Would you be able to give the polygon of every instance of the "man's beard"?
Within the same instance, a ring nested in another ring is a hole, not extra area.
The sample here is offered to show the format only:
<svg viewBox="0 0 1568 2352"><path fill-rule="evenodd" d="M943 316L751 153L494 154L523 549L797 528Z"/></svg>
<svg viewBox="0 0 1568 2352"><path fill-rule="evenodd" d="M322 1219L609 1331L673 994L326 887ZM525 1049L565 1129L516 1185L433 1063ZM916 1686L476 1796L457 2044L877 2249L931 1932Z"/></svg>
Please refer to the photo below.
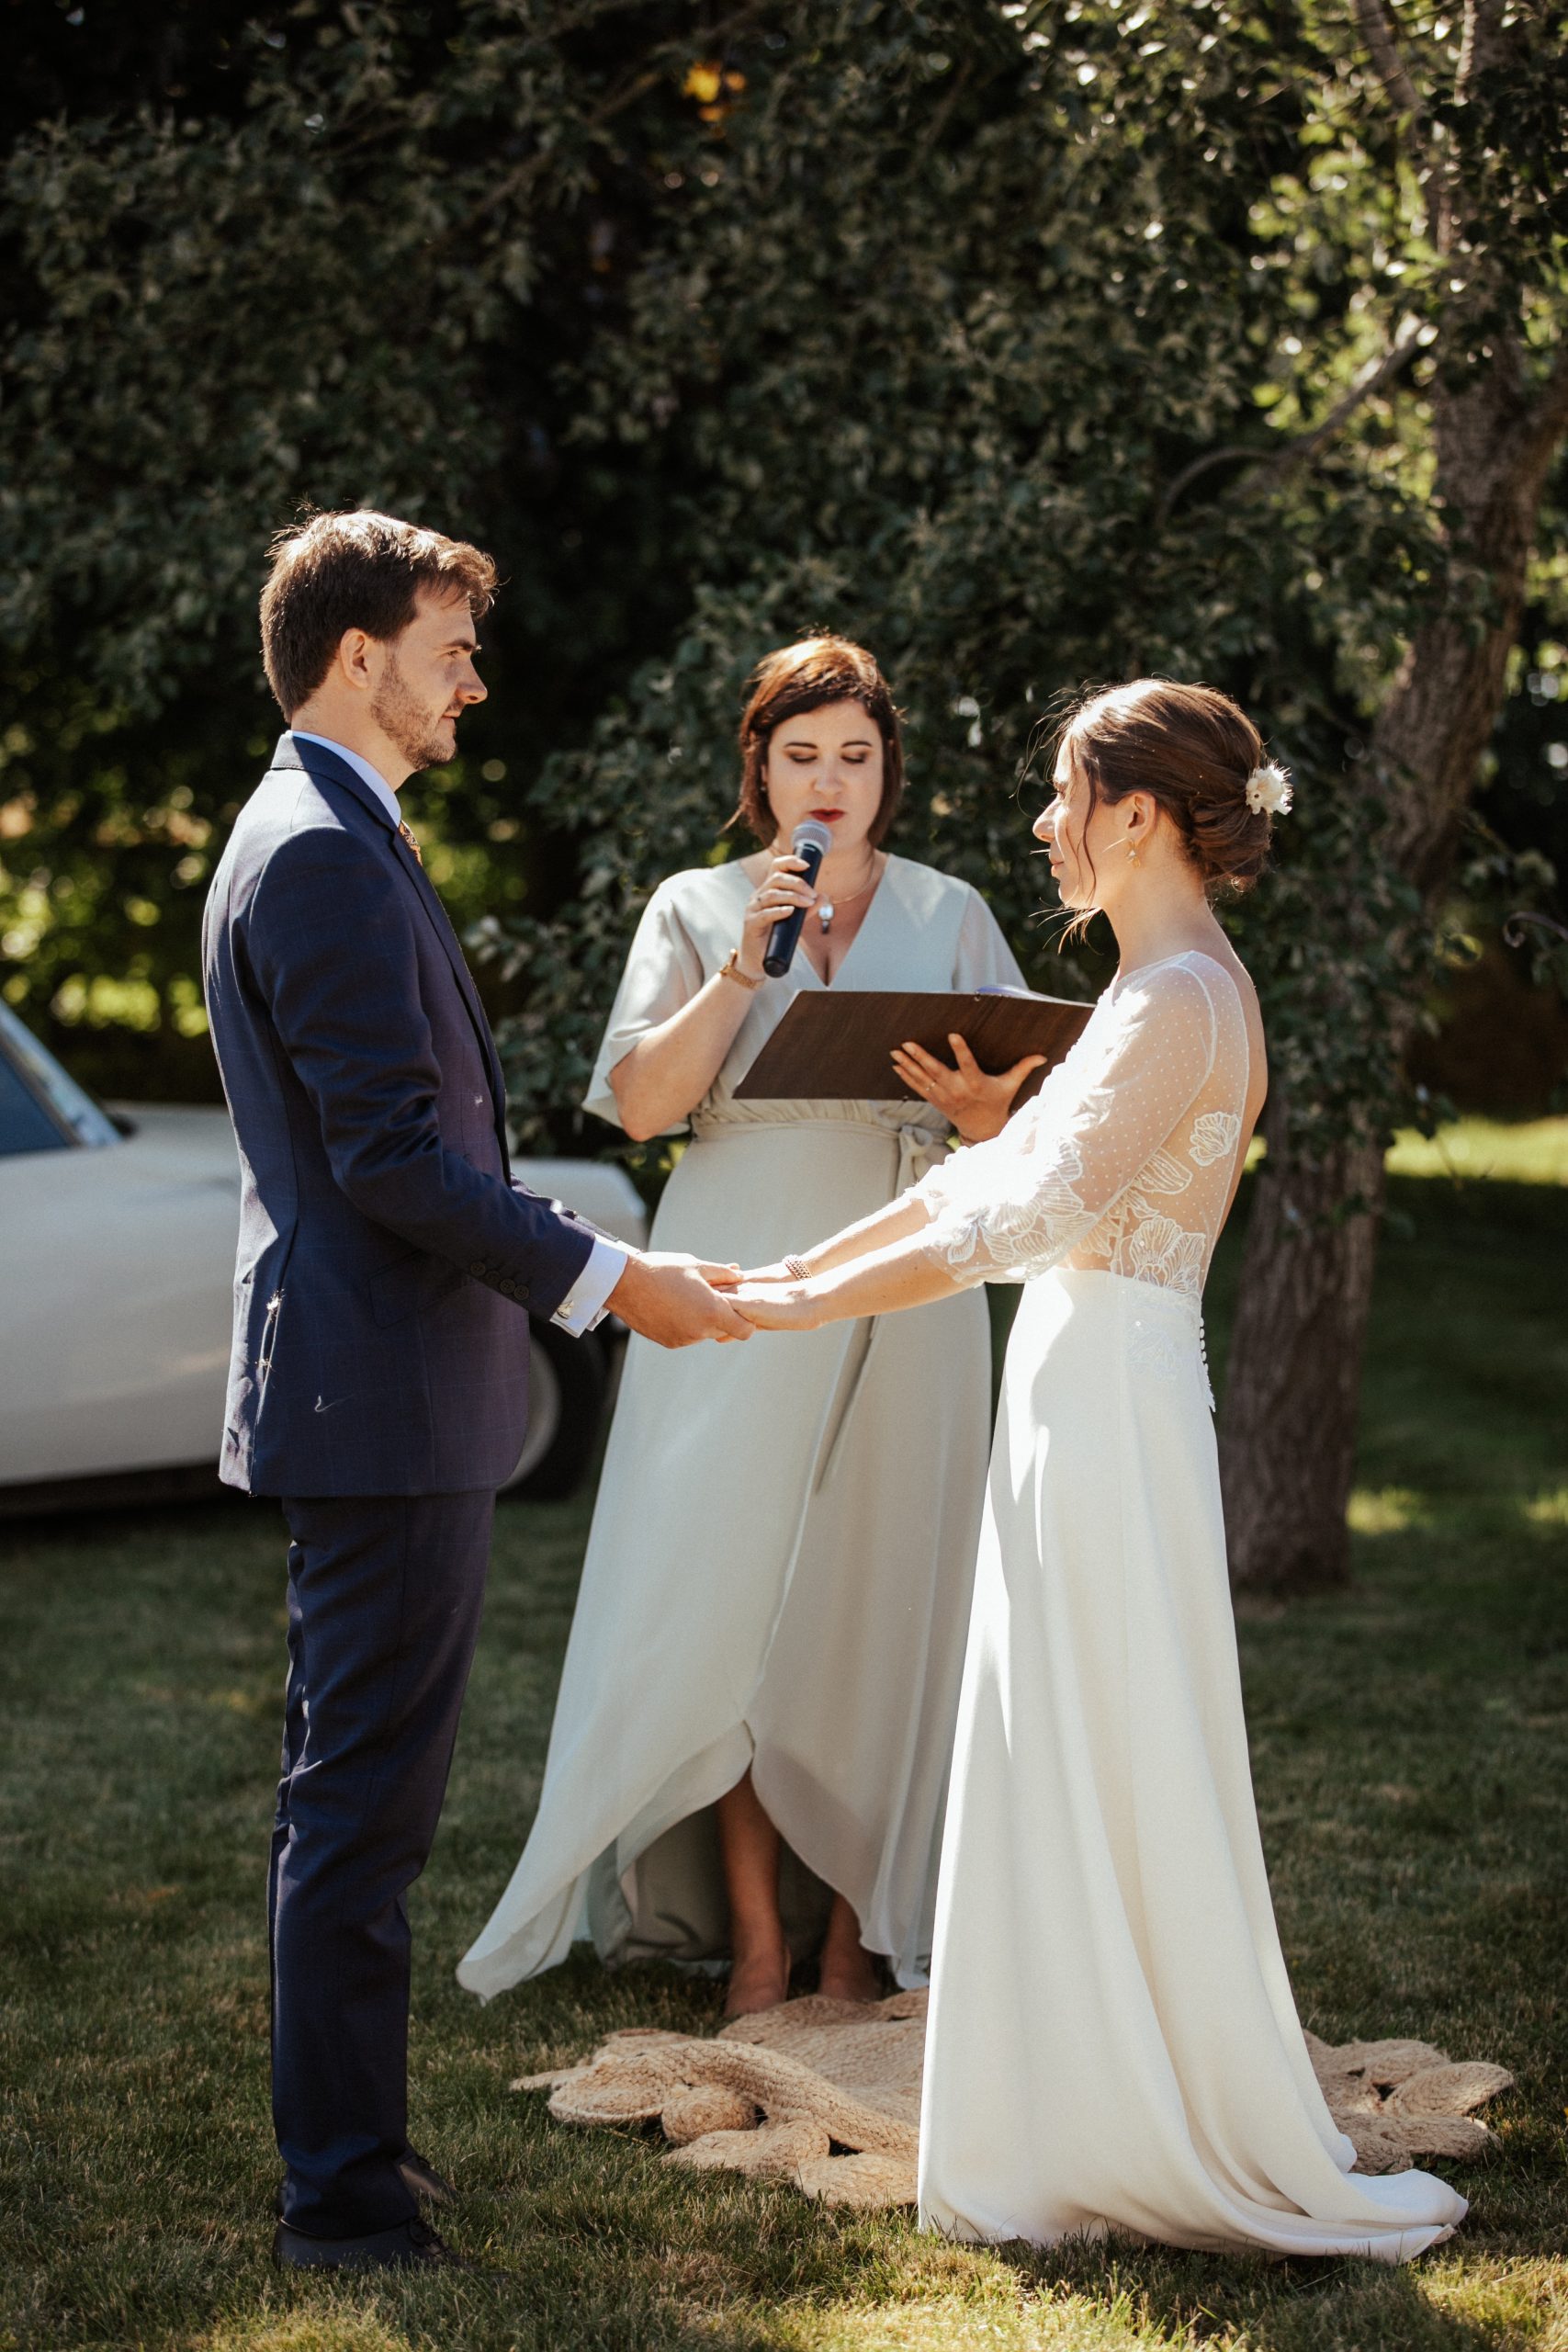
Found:
<svg viewBox="0 0 1568 2352"><path fill-rule="evenodd" d="M370 716L415 772L444 763L450 754L446 745L435 738L434 729L440 722L416 703L393 653L389 651L386 667L370 706Z"/></svg>

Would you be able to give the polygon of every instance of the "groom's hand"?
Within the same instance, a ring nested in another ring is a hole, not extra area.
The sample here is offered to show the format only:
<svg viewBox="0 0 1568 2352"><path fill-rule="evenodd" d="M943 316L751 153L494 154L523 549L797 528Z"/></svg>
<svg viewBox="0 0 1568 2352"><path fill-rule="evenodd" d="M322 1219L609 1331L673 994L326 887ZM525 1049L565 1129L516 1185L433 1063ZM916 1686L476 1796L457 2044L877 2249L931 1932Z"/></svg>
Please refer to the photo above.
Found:
<svg viewBox="0 0 1568 2352"><path fill-rule="evenodd" d="M679 1253L646 1253L628 1257L626 1269L608 1298L606 1306L632 1329L663 1347L679 1348L702 1340L734 1340L749 1339L754 1327L710 1285L713 1282L736 1280L737 1268L709 1263Z"/></svg>

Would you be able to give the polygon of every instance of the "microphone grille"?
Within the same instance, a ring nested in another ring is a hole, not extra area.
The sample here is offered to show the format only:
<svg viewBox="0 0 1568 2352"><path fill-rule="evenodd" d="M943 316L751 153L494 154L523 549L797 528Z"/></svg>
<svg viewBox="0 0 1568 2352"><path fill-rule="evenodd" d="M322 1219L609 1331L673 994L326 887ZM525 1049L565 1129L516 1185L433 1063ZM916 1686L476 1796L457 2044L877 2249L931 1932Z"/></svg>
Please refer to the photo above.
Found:
<svg viewBox="0 0 1568 2352"><path fill-rule="evenodd" d="M792 847L795 854L803 854L807 849L816 848L825 856L833 846L833 837L829 827L818 820L807 819L796 826L792 836Z"/></svg>

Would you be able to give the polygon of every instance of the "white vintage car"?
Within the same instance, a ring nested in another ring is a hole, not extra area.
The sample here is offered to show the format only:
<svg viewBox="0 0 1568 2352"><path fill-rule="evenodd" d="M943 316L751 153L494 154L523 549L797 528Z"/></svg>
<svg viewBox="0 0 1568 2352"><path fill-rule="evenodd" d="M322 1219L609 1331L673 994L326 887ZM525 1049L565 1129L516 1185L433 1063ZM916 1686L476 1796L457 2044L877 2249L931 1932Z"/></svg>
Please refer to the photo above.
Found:
<svg viewBox="0 0 1568 2352"><path fill-rule="evenodd" d="M201 1107L116 1106L111 1114L83 1091L9 1009L0 1002L0 1514L82 1506L211 1485L221 1435L238 1216L238 1155L226 1111ZM538 1321L532 1325L531 1418L527 1442L509 1485L540 1496L570 1493L591 1461L609 1390L614 1339L570 1340ZM623 1169L582 1159L520 1160L516 1175L635 1247L648 1238L644 1205Z"/></svg>

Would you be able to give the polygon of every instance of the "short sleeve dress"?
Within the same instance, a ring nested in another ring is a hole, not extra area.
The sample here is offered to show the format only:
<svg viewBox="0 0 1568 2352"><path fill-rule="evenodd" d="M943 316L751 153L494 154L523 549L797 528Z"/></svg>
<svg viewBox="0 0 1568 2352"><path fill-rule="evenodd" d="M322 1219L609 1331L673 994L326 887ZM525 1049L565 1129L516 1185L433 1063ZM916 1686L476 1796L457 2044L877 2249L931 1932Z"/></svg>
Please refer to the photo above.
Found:
<svg viewBox="0 0 1568 2352"><path fill-rule="evenodd" d="M972 1291L901 1316L672 1353L634 1336L629 1343L558 1702L539 1808L514 1875L457 1974L485 1997L565 1958L576 1939L591 1935L606 1961L652 1957L721 1966L728 1953L728 1917L712 1805L748 1770L787 1848L781 1885L787 1931L797 1952L819 1936L832 1890L843 1893L902 1984L923 1983L929 1966L937 1860L990 1435L990 1335L983 1295ZM921 1102L736 1102L734 1091L796 993L826 985L801 954L785 978L759 989L663 1194L652 1245L751 1265L773 1261L884 1206L947 1156L946 1123ZM985 901L967 883L893 856L834 984L851 989L936 989L1021 985L1018 966ZM751 883L738 864L676 874L657 889L639 923L586 1101L590 1110L618 1124L608 1072L717 972L739 937Z"/></svg>

